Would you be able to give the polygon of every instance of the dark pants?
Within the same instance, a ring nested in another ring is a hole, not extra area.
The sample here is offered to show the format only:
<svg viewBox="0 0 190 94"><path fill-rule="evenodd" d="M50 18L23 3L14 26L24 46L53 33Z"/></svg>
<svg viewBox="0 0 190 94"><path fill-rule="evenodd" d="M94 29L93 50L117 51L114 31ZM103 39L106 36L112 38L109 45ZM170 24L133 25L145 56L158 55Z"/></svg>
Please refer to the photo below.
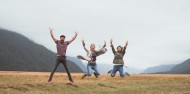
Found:
<svg viewBox="0 0 190 94"><path fill-rule="evenodd" d="M72 79L70 72L67 65L66 57L57 56L56 63L52 71L51 72L49 79L50 80L52 80L52 78L54 74L54 73L59 65L61 63L62 63L66 71L69 78L70 79Z"/></svg>

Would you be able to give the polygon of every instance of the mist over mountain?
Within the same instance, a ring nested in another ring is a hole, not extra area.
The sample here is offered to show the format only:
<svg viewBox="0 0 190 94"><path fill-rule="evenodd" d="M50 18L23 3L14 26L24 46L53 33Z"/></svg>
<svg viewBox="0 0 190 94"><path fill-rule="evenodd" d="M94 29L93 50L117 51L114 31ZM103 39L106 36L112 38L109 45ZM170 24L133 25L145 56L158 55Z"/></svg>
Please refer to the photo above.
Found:
<svg viewBox="0 0 190 94"><path fill-rule="evenodd" d="M164 72L169 71L176 65L174 64L169 64L167 65L162 65L151 67L148 68L143 71L142 73L151 73Z"/></svg>
<svg viewBox="0 0 190 94"><path fill-rule="evenodd" d="M56 54L43 46L35 43L26 37L22 35L8 30L2 29L0 29L0 71L33 71L46 72L50 72L54 66L56 58ZM180 74L189 74L190 72L190 59L187 59L187 60L183 62L176 65L172 64L164 65L157 66L148 68L142 72L142 70L137 69L129 67L124 66L124 70L132 74L141 73L161 73ZM86 62L82 63L81 60L77 59L78 58L68 56L67 58L68 64L69 67L71 72L86 72ZM102 64L97 62L98 66L98 69L100 73L106 73L113 68L113 64ZM61 66L60 64L57 71L65 71L62 64Z"/></svg>
<svg viewBox="0 0 190 94"><path fill-rule="evenodd" d="M184 62L177 64L162 65L148 68L143 71L142 73L150 73L165 74L190 74L190 59L185 60Z"/></svg>
<svg viewBox="0 0 190 94"><path fill-rule="evenodd" d="M54 66L55 65L56 55L56 54L48 49L41 45L37 44L30 40L26 37L22 35L8 30L2 29L0 29L0 71L29 71L46 72L50 72ZM68 56L67 58L68 64L69 67L71 72L84 72L85 70L83 63L79 60L77 58ZM65 71L63 67L63 65L62 65L58 67L57 71Z"/></svg>
<svg viewBox="0 0 190 94"><path fill-rule="evenodd" d="M190 59L188 59L183 62L177 65L170 70L171 71L169 71L165 73L178 74L190 74Z"/></svg>

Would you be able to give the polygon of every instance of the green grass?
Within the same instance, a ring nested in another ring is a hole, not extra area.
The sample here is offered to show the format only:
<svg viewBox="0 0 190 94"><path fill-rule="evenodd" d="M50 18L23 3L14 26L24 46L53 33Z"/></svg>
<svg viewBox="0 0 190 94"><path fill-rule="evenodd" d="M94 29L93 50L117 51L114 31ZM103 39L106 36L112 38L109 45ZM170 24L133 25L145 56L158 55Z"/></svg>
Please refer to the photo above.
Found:
<svg viewBox="0 0 190 94"><path fill-rule="evenodd" d="M81 75L77 74L72 74L73 78L76 83L76 85L72 85L68 84L68 80L66 75L58 74L55 75L53 79L53 83L49 84L47 82L48 76L49 78L49 73L41 75L40 74L36 75L35 74L31 75L25 74L19 75L15 75L15 73L11 73L13 74L0 74L0 94L190 94L190 75L157 75L153 74L145 75L133 75L130 77L121 78L118 76L112 78L108 75L101 75L97 80L93 75L92 77L88 77L83 80L80 79Z"/></svg>

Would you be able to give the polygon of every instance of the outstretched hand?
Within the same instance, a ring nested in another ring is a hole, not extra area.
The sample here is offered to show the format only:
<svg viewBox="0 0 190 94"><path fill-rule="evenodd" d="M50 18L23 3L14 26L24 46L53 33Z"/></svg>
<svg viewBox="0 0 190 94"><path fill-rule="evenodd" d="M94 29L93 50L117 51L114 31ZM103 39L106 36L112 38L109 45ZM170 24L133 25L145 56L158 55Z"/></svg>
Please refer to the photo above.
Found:
<svg viewBox="0 0 190 94"><path fill-rule="evenodd" d="M106 41L104 41L104 43L103 47L106 47Z"/></svg>
<svg viewBox="0 0 190 94"><path fill-rule="evenodd" d="M112 46L113 42L112 37L110 40L110 43Z"/></svg>
<svg viewBox="0 0 190 94"><path fill-rule="evenodd" d="M125 45L127 46L128 44L128 40L127 40Z"/></svg>
<svg viewBox="0 0 190 94"><path fill-rule="evenodd" d="M69 44L73 42L76 38L78 34L76 31L75 34L69 42Z"/></svg>
<svg viewBox="0 0 190 94"><path fill-rule="evenodd" d="M75 32L76 37L78 34L78 32Z"/></svg>
<svg viewBox="0 0 190 94"><path fill-rule="evenodd" d="M49 26L49 31L53 31L54 29L50 27Z"/></svg>
<svg viewBox="0 0 190 94"><path fill-rule="evenodd" d="M54 36L52 31L55 30L53 28L49 27L49 30L52 38L55 42L57 40Z"/></svg>
<svg viewBox="0 0 190 94"><path fill-rule="evenodd" d="M82 45L85 46L85 43L83 39L82 41Z"/></svg>

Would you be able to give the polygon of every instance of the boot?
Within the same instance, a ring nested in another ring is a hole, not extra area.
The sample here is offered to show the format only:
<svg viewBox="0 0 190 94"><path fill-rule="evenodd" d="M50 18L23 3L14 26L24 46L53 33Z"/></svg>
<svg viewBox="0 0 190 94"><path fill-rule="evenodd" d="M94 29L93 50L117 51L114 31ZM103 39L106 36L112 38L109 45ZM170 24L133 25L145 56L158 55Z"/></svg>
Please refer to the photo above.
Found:
<svg viewBox="0 0 190 94"><path fill-rule="evenodd" d="M126 72L125 73L126 75L130 77L130 74Z"/></svg>
<svg viewBox="0 0 190 94"><path fill-rule="evenodd" d="M98 77L98 76L94 71L93 75L94 74L97 79Z"/></svg>
<svg viewBox="0 0 190 94"><path fill-rule="evenodd" d="M73 83L75 82L71 79L73 78L69 78L69 80L72 84Z"/></svg>
<svg viewBox="0 0 190 94"><path fill-rule="evenodd" d="M113 70L110 70L110 72L109 70L107 74L110 74Z"/></svg>
<svg viewBox="0 0 190 94"><path fill-rule="evenodd" d="M80 78L83 79L86 77L86 74L85 74Z"/></svg>

